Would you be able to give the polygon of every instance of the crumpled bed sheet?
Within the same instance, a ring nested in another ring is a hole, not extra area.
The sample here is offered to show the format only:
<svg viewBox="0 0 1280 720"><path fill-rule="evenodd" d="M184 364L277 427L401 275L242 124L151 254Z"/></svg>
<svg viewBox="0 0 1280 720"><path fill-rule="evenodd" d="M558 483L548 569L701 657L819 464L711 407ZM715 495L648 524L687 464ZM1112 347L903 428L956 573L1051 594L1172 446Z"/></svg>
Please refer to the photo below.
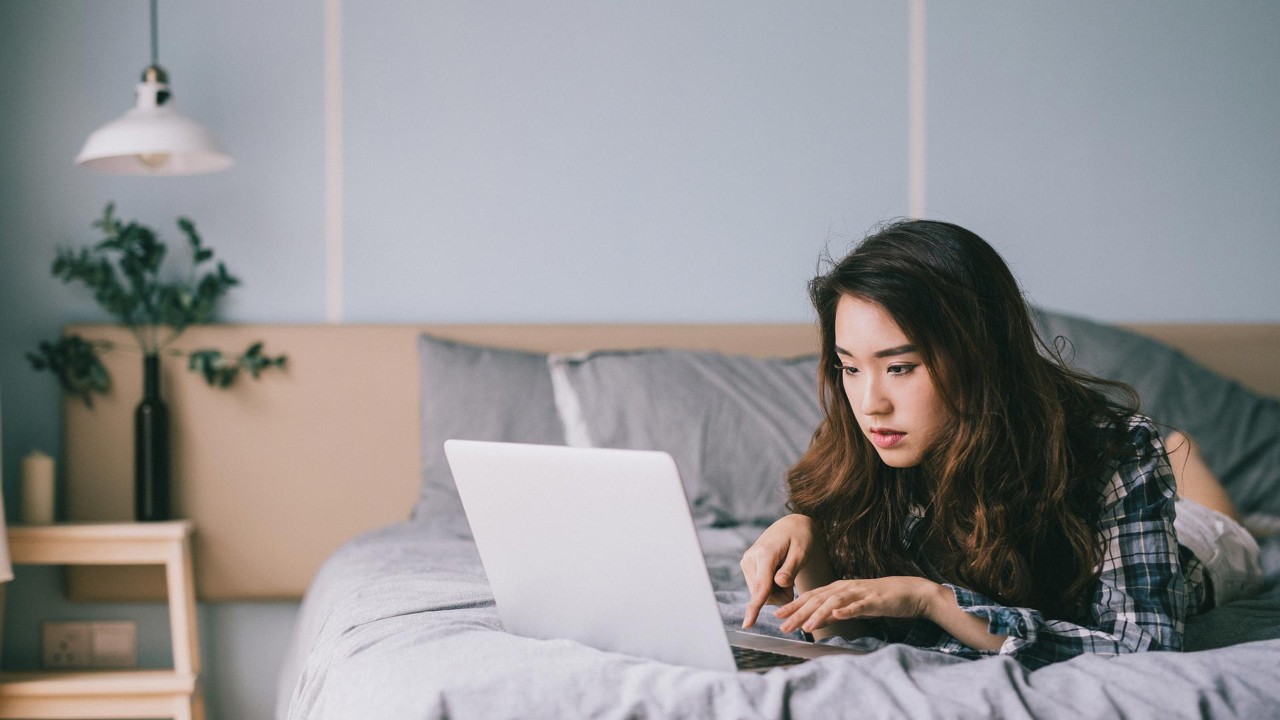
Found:
<svg viewBox="0 0 1280 720"><path fill-rule="evenodd" d="M351 540L325 563L303 602L280 680L277 716L280 720L487 718L787 718L791 717L926 718L1109 718L1162 717L1264 718L1280 715L1280 537L1263 543L1264 587L1258 596L1219 608L1187 623L1187 652L1151 652L1120 656L1084 656L1030 673L1008 657L968 661L902 645L884 645L865 655L828 657L762 674L702 671L598 650L570 641L533 640L504 633L464 518L440 516L386 527ZM738 568L739 555L762 530L759 526L700 529L700 538L726 626L739 626L746 594ZM777 633L776 624L764 623L760 631Z"/></svg>

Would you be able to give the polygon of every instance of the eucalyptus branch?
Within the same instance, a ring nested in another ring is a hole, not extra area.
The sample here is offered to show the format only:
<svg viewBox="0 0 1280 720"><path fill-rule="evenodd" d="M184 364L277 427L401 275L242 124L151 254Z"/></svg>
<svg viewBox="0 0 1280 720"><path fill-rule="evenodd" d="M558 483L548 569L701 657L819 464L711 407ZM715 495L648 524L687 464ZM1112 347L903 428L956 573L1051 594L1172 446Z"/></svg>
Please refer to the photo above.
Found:
<svg viewBox="0 0 1280 720"><path fill-rule="evenodd" d="M215 253L204 245L191 219L179 218L176 223L191 250L191 263L182 281L164 282L159 277L169 249L152 229L134 222L122 223L115 215L114 203L107 203L102 216L91 225L103 234L103 239L91 248L58 249L50 271L65 284L80 284L90 291L100 307L129 329L142 353L190 356L189 368L202 374L210 385L226 388L245 369L256 379L263 369L284 367L285 356L270 357L262 353L262 343L255 343L235 358L224 358L219 350L206 349L190 352L167 349L189 326L213 321L218 300L239 282L220 261L207 271ZM63 389L78 396L91 406L91 394L108 390L111 381L97 354L113 347L108 343L87 341L74 335L40 344L36 353L26 355L35 370L48 370L56 374ZM170 329L161 339L165 325Z"/></svg>
<svg viewBox="0 0 1280 720"><path fill-rule="evenodd" d="M92 393L106 393L110 388L111 383L109 375L99 359L99 353L111 349L112 343L105 341L88 341L77 335L71 335L52 342L40 342L36 353L28 353L26 357L35 370L50 370L57 376L60 385L65 392L79 397L87 407L92 407Z"/></svg>
<svg viewBox="0 0 1280 720"><path fill-rule="evenodd" d="M208 384L220 387L226 387L233 383L242 370L250 373L256 380L262 371L271 367L284 368L287 360L285 356L270 357L262 353L263 343L254 343L243 353L233 359L226 358L221 351L214 349L204 349L190 353L189 369L200 372Z"/></svg>

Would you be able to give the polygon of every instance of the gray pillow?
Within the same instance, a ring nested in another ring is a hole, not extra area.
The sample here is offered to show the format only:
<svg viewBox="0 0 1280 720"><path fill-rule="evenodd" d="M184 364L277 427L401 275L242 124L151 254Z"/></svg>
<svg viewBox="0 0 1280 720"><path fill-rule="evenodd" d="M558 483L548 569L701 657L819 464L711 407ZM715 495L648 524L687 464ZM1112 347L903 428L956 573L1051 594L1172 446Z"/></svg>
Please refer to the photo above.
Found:
<svg viewBox="0 0 1280 720"><path fill-rule="evenodd" d="M1175 349L1131 331L1045 311L1035 311L1035 320L1041 336L1050 344L1058 335L1070 340L1070 348L1062 353L1070 365L1091 374L1133 385L1142 398L1141 412L1158 422L1183 431L1196 440L1207 463L1218 476L1242 513L1265 512L1280 515L1280 400L1260 395L1202 366Z"/></svg>
<svg viewBox="0 0 1280 720"><path fill-rule="evenodd" d="M564 445L564 433L556 410L546 355L470 345L424 335L419 339L422 486L418 503L413 512L414 518L461 513L461 505L443 447L444 441L451 438Z"/></svg>
<svg viewBox="0 0 1280 720"><path fill-rule="evenodd" d="M652 350L629 352L601 352L575 356L551 356L558 400L571 444L613 448L664 450L672 455L681 473L697 522L707 524L769 522L785 514L785 471L801 456L822 416L817 401L817 358L765 359L695 351Z"/></svg>

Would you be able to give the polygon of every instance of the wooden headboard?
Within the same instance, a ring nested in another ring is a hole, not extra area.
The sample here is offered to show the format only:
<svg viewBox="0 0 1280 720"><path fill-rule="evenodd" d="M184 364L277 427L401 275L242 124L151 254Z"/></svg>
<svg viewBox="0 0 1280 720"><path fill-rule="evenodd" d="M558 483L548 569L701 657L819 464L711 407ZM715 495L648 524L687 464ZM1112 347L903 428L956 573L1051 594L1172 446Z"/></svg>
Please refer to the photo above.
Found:
<svg viewBox="0 0 1280 720"><path fill-rule="evenodd" d="M324 558L346 540L369 529L408 518L419 487L419 389L416 339L423 332L473 343L540 351L651 347L708 349L765 356L797 355L816 350L816 330L809 324L735 325L612 325L230 325L194 327L185 332L179 345L187 349L214 347L238 353L254 341L266 341L266 352L290 356L285 373L271 371L255 382L246 378L229 390L210 389L176 357L166 361L163 386L172 417L175 514L196 521L197 594L204 601L299 599ZM68 520L126 520L132 517L132 414L141 393L141 362L137 351L119 348L103 358L114 380L113 390L90 410L71 397L64 402L63 472ZM1259 391L1280 397L1280 324L1259 325L1152 325L1133 328L1183 349L1191 357ZM78 568L70 576L70 595L78 599L115 600L163 598L163 580L153 568ZM66 330L131 346L129 334L114 325L71 326Z"/></svg>

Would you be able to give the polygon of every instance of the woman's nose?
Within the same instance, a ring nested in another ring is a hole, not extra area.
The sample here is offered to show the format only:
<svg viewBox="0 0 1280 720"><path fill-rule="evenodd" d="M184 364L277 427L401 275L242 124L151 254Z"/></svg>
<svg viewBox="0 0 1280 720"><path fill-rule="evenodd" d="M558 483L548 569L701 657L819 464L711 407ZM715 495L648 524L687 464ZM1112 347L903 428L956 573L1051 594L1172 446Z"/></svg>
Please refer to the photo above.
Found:
<svg viewBox="0 0 1280 720"><path fill-rule="evenodd" d="M884 393L880 382L869 378L864 384L861 401L861 412L866 415L878 415L885 414L892 409L892 404Z"/></svg>

